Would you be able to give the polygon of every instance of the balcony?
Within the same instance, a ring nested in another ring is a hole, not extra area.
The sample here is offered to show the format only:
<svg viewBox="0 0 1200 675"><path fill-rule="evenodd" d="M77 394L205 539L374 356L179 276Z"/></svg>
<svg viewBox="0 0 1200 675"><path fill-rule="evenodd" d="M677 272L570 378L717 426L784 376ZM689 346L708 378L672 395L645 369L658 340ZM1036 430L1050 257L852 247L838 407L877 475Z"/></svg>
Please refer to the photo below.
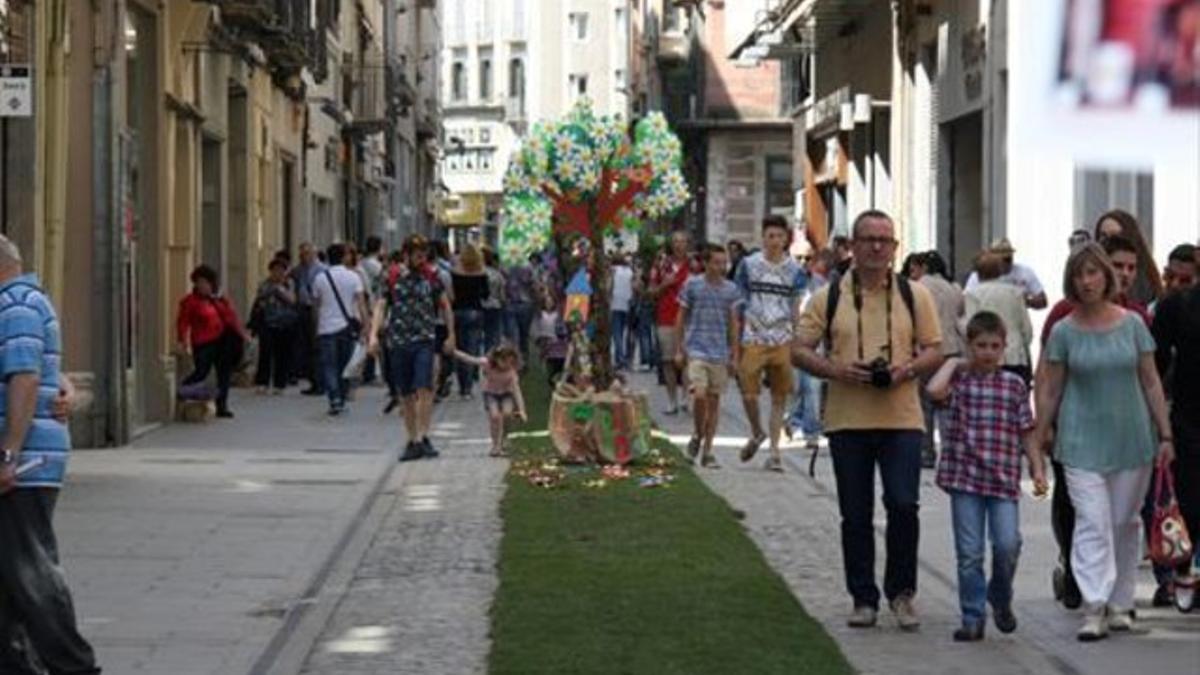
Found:
<svg viewBox="0 0 1200 675"><path fill-rule="evenodd" d="M239 41L257 44L266 58L273 77L277 83L289 90L289 95L301 92L292 92L294 81L305 66L316 65L313 35L308 27L309 19L309 3L289 0L219 0L211 3L220 7L221 24Z"/></svg>

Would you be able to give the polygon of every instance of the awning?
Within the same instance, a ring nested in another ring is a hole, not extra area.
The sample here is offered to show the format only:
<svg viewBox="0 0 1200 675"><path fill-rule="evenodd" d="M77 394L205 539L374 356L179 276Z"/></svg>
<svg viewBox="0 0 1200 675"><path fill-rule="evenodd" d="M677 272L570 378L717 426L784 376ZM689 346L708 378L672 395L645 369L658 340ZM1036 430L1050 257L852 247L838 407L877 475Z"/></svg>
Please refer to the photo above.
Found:
<svg viewBox="0 0 1200 675"><path fill-rule="evenodd" d="M736 61L745 58L782 58L777 52L781 49L789 48L793 50L798 46L804 47L802 40L799 46L796 41L789 42L783 34L792 28L801 18L810 14L813 7L818 0L784 0L775 9L768 11L751 33L738 43L728 57Z"/></svg>

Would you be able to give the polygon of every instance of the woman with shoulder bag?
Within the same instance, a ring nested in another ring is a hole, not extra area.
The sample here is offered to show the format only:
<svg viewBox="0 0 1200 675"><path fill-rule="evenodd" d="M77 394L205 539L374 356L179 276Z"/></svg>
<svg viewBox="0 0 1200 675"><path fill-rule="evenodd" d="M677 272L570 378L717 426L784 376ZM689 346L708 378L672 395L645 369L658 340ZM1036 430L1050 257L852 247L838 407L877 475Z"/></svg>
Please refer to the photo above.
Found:
<svg viewBox="0 0 1200 675"><path fill-rule="evenodd" d="M249 339L232 304L227 298L219 295L218 275L212 267L202 264L195 268L190 276L194 289L180 301L177 325L178 351L182 354L192 354L195 369L181 383L182 387L202 383L215 367L217 377L216 414L218 418L231 418L235 415L228 409L228 395L232 374L241 360L245 344Z"/></svg>
<svg viewBox="0 0 1200 675"><path fill-rule="evenodd" d="M255 378L258 394L266 394L269 385L273 385L273 394L278 395L282 394L287 385L290 363L290 354L296 327L299 322L299 313L296 305L297 299L287 275L287 263L277 257L268 265L269 275L259 286L252 311L250 329L259 338L258 361Z"/></svg>

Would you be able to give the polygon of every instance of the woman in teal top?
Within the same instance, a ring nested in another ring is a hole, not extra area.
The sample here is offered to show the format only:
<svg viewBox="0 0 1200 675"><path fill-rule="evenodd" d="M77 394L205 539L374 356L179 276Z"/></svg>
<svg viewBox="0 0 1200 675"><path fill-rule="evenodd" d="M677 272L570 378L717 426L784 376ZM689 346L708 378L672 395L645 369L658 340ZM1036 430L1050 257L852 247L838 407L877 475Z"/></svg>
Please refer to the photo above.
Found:
<svg viewBox="0 0 1200 675"><path fill-rule="evenodd" d="M1065 467L1068 491L1077 516L1070 560L1085 606L1085 620L1077 636L1083 641L1100 640L1110 631L1131 630L1137 564L1140 557L1139 512L1147 490L1156 456L1163 462L1173 461L1173 443L1162 386L1154 362L1155 343L1141 319L1113 302L1119 285L1103 248L1090 243L1070 255L1064 275L1064 294L1076 304L1071 316L1054 327L1045 352L1045 385L1037 392L1039 450L1057 427L1053 453Z"/></svg>

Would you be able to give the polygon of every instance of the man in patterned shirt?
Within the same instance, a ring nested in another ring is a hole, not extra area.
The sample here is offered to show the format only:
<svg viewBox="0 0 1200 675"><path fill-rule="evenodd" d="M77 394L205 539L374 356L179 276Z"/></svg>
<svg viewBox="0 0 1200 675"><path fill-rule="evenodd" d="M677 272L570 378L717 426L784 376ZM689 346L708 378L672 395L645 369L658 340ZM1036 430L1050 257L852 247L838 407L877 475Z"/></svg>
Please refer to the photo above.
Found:
<svg viewBox="0 0 1200 675"><path fill-rule="evenodd" d="M701 465L710 468L719 468L712 454L712 445L720 412L720 396L727 384L730 371L738 360L740 348L737 331L737 311L743 301L736 285L725 278L728 253L718 244L706 244L702 252L705 268L704 276L692 276L684 286L679 297L680 310L675 327L678 347L674 359L681 368L686 361L693 403L694 433L688 447L689 456L694 460L702 447Z"/></svg>
<svg viewBox="0 0 1200 675"><path fill-rule="evenodd" d="M745 258L740 264L734 278L744 297L742 342L743 352L740 367L740 379L743 401L753 435L742 449L740 457L743 462L749 461L767 437L761 422L758 398L764 371L767 377L771 394L771 416L769 422L770 455L765 468L778 472L783 471L779 447L787 398L793 388L793 369L790 359L790 348L798 315L799 306L807 285L807 276L802 266L786 252L790 231L785 218L771 214L763 219L763 251Z"/></svg>
<svg viewBox="0 0 1200 675"><path fill-rule="evenodd" d="M1044 459L1032 439L1034 424L1027 387L1019 376L1001 369L1006 345L1006 329L999 315L986 311L977 313L967 325L969 361L960 357L948 359L926 387L932 401L949 406L947 437L938 467L936 483L951 496L953 528L958 565L958 578L962 625L953 635L955 641L976 641L983 638L987 603L992 605L995 624L1002 633L1012 633L1018 625L1012 610L1012 583L1020 551L1019 512L1021 453L1023 436L1037 493L1047 493ZM989 585L984 574L985 531L991 532L993 572Z"/></svg>
<svg viewBox="0 0 1200 675"><path fill-rule="evenodd" d="M425 239L415 234L405 242L403 254L408 258L405 266L375 304L372 325L369 335L369 351L374 354L379 352L379 334L383 329L388 345L393 381L404 400L402 415L409 440L400 461L438 456L428 437L432 419L435 341L439 316L447 328L446 349L453 349L455 344L453 315L445 289L435 271L427 263L428 246Z"/></svg>

